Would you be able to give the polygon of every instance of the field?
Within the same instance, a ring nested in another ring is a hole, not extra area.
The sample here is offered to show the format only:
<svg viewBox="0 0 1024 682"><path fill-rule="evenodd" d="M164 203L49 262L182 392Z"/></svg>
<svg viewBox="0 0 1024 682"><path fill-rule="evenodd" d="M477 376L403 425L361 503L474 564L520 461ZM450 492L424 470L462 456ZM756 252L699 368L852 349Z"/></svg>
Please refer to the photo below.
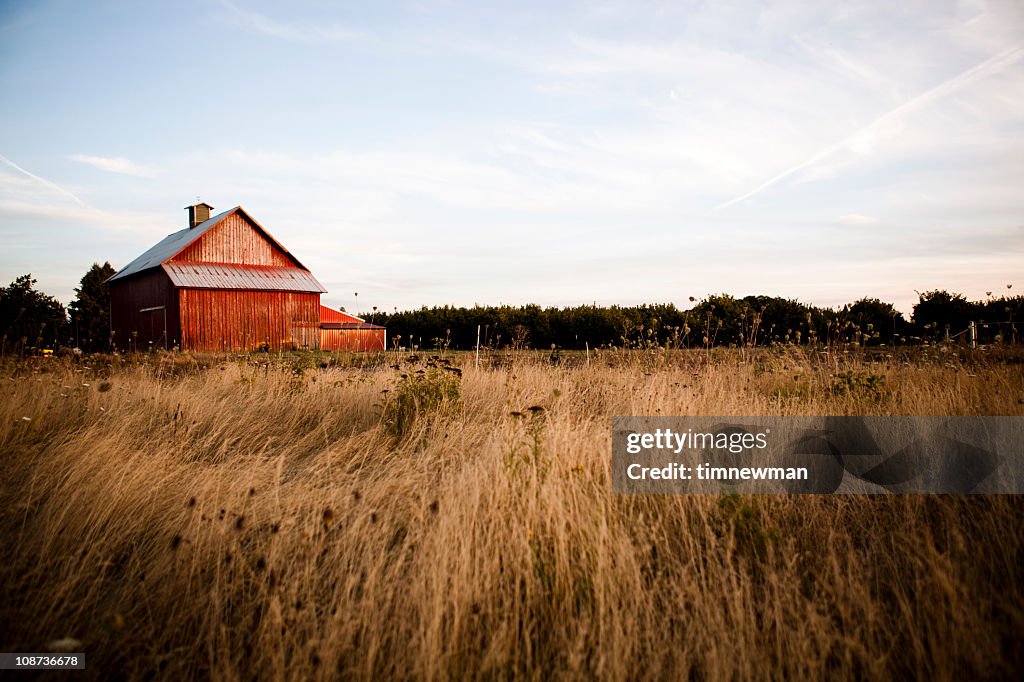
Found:
<svg viewBox="0 0 1024 682"><path fill-rule="evenodd" d="M86 678L251 680L517 678L678 679L1014 678L1024 671L1024 501L1018 497L892 496L620 496L610 492L610 417L616 415L811 415L817 414L1024 415L1024 366L1019 355L932 348L897 355L790 350L565 354L555 366L544 353L523 353L478 370L472 355L373 357L300 355L103 357L3 362L0 407L0 540L0 651L43 651L52 639L76 638L87 655Z"/></svg>

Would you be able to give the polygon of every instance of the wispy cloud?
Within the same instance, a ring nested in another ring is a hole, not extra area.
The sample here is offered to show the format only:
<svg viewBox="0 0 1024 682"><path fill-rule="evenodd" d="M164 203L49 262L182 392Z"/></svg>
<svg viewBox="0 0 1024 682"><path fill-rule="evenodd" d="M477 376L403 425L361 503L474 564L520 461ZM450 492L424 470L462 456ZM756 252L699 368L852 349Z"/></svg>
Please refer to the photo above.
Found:
<svg viewBox="0 0 1024 682"><path fill-rule="evenodd" d="M839 222L846 225L873 225L878 223L878 219L871 216L859 214L846 214L839 217Z"/></svg>
<svg viewBox="0 0 1024 682"><path fill-rule="evenodd" d="M0 161L29 178L53 191L69 198L81 206L87 205L74 194L53 182L49 181L26 170L4 156L0 154Z"/></svg>
<svg viewBox="0 0 1024 682"><path fill-rule="evenodd" d="M102 229L105 233L115 233L120 234L131 231L138 232L141 226L157 226L153 234L165 232L166 216L159 214L144 212L109 211L85 205L81 206L58 206L41 202L25 201L0 197L0 220L12 217L21 222L28 220L79 226L86 225Z"/></svg>
<svg viewBox="0 0 1024 682"><path fill-rule="evenodd" d="M79 154L68 156L69 160L89 165L104 171L114 173L146 178L151 177L155 174L155 170L149 167L136 164L129 160L123 157L112 158Z"/></svg>
<svg viewBox="0 0 1024 682"><path fill-rule="evenodd" d="M863 152L870 149L877 142L877 138L888 126L892 126L902 117L919 110L973 82L991 75L1013 64L1024 57L1024 45L1016 45L989 58L969 69L920 94L883 114L854 134L826 147L805 160L777 174L754 188L715 207L715 211L721 210L750 198L783 180L845 149Z"/></svg>
<svg viewBox="0 0 1024 682"><path fill-rule="evenodd" d="M867 84L874 86L884 85L889 87L892 83L888 77L827 43L820 45L803 36L795 36L793 39L795 43L805 50L812 56L823 59L823 61L845 75L852 76Z"/></svg>
<svg viewBox="0 0 1024 682"><path fill-rule="evenodd" d="M323 25L311 23L291 23L275 19L262 14L243 9L229 0L222 0L221 4L227 9L231 21L242 28L257 33L294 42L345 42L361 37L362 32L337 24Z"/></svg>

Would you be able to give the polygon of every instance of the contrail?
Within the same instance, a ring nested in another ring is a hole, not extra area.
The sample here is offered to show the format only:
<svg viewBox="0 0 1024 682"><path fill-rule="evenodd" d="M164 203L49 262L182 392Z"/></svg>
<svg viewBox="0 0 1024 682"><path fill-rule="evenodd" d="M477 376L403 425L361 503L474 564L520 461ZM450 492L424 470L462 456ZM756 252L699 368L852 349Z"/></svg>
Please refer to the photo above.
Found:
<svg viewBox="0 0 1024 682"><path fill-rule="evenodd" d="M713 211L721 210L750 198L786 178L818 162L854 142L858 138L891 121L920 108L963 87L969 83L1003 69L1024 57L1024 45L1017 45L1001 52L962 73L957 75L885 113L854 134L825 148L806 160L780 173L747 192L715 207Z"/></svg>
<svg viewBox="0 0 1024 682"><path fill-rule="evenodd" d="M20 172L26 176L61 194L71 198L78 204L84 207L87 205L84 202L71 192L50 181L40 177L24 169L3 155L0 155L0 161Z"/></svg>

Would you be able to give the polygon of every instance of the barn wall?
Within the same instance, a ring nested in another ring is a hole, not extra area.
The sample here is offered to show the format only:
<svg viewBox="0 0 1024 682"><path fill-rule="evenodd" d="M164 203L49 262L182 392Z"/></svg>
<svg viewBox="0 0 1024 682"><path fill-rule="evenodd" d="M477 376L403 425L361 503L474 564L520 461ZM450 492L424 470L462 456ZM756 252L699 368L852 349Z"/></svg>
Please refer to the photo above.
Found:
<svg viewBox="0 0 1024 682"><path fill-rule="evenodd" d="M152 348L170 348L177 344L180 338L178 299L167 275L159 268L125 280L118 280L110 284L111 314L114 347L122 351L135 350L144 351ZM160 307L166 308L143 313L142 309Z"/></svg>
<svg viewBox="0 0 1024 682"><path fill-rule="evenodd" d="M209 230L198 240L172 259L172 261L185 261L267 266L295 267L296 263L272 244L259 230L240 214L236 213L227 217Z"/></svg>
<svg viewBox="0 0 1024 682"><path fill-rule="evenodd" d="M320 346L321 350L338 351L346 350L351 351L368 351L385 350L385 329L320 329Z"/></svg>
<svg viewBox="0 0 1024 682"><path fill-rule="evenodd" d="M189 350L254 350L266 343L274 350L297 348L315 349L319 347L319 293L208 289L179 289L182 330L182 348Z"/></svg>

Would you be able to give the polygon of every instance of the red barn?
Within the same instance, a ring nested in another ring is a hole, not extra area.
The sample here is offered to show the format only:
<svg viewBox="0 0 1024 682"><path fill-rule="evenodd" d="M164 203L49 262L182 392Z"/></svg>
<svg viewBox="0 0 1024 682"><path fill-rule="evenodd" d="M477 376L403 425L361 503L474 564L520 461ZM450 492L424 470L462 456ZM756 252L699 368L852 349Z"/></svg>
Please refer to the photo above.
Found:
<svg viewBox="0 0 1024 682"><path fill-rule="evenodd" d="M344 350L363 351L386 350L386 327L371 324L362 319L321 305L320 340L320 349L334 351Z"/></svg>
<svg viewBox="0 0 1024 682"><path fill-rule="evenodd" d="M153 347L208 351L271 349L316 349L320 347L321 321L320 295L326 291L309 270L240 206L210 218L211 206L204 203L189 207L189 227L169 235L110 278L111 320L114 347L121 350L145 350Z"/></svg>

